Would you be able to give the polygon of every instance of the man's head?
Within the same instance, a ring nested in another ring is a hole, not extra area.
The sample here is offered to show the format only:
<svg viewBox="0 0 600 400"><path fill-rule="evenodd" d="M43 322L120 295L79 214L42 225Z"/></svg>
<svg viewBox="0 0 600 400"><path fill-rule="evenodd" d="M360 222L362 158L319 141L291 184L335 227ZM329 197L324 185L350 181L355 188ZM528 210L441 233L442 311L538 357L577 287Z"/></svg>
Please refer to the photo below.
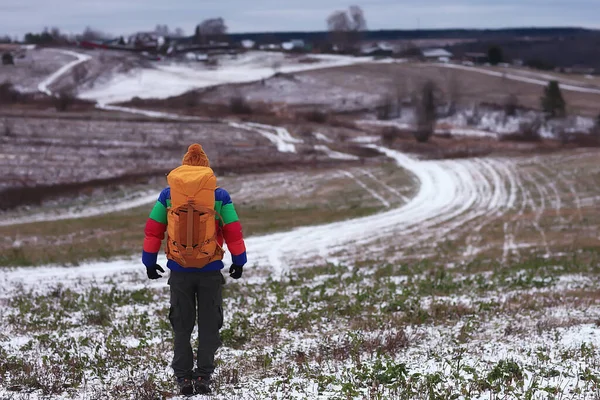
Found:
<svg viewBox="0 0 600 400"><path fill-rule="evenodd" d="M198 166L210 167L210 163L208 158L201 145L196 143L189 146L188 150L183 159L182 162L183 165Z"/></svg>

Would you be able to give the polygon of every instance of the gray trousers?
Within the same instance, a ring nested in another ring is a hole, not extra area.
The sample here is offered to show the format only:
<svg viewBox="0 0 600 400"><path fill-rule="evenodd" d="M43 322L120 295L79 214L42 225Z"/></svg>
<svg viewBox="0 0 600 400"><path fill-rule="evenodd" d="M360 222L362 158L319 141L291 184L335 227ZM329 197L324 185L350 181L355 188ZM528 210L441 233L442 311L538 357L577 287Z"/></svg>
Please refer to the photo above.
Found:
<svg viewBox="0 0 600 400"><path fill-rule="evenodd" d="M170 288L170 306L169 317L174 333L174 355L172 363L172 367L177 378L210 377L215 368L214 361L216 351L222 344L219 333L223 323L222 296L222 286L225 281L220 271L204 272L178 272L172 271L168 281ZM196 315L198 323L198 343L196 363L196 370L193 371L194 364L193 353L190 341L193 330L196 323Z"/></svg>

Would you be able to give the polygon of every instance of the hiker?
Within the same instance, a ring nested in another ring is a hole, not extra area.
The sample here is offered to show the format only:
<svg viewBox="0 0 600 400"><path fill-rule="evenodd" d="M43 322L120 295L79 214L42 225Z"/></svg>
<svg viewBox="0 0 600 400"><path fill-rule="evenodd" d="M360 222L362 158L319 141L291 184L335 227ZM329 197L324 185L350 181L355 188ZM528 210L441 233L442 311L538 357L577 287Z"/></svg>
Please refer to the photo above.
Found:
<svg viewBox="0 0 600 400"><path fill-rule="evenodd" d="M223 324L222 287L225 281L221 271L224 267L222 246L224 241L232 255L232 263L228 274L234 279L239 279L243 272L243 267L247 260L241 225L228 191L216 186L216 178L210 166L208 158L199 144L192 144L183 158L182 165L169 173L167 179L169 186L162 191L146 223L142 259L149 279L158 279L162 277L158 272L165 272L157 262L157 256L166 232L167 236L166 254L168 259L167 266L171 271L168 281L170 288L170 306L169 317L174 333L174 354L172 365L181 395L210 394L210 378L215 368L214 361L215 354L221 343L219 331ZM198 344L196 366L194 371L193 353L190 341L196 320L198 316Z"/></svg>

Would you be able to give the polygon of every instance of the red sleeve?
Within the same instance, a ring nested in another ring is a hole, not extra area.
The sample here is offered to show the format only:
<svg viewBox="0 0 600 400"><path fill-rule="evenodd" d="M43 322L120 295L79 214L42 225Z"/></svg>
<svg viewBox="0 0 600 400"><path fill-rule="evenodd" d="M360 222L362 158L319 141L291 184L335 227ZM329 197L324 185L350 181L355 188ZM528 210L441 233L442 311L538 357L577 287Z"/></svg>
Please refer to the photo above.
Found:
<svg viewBox="0 0 600 400"><path fill-rule="evenodd" d="M242 227L239 221L237 221L224 225L222 228L223 236L228 248L232 255L236 255L235 256L243 254L246 250L245 244L243 238Z"/></svg>
<svg viewBox="0 0 600 400"><path fill-rule="evenodd" d="M156 221L151 218L148 218L146 224L144 232L145 232L145 237L143 247L143 251L150 253L158 253L160 249L162 241L164 238L167 225Z"/></svg>

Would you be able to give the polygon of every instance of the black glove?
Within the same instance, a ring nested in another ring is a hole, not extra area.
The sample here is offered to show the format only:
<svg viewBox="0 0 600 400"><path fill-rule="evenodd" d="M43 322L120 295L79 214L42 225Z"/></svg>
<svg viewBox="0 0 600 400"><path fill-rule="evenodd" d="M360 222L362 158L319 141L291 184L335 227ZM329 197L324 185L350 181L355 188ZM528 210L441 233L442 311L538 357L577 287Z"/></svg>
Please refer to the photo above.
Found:
<svg viewBox="0 0 600 400"><path fill-rule="evenodd" d="M230 267L229 271L230 277L237 280L237 279L241 278L243 271L243 266L234 264Z"/></svg>
<svg viewBox="0 0 600 400"><path fill-rule="evenodd" d="M158 279L162 277L157 271L163 272L164 273L165 272L161 266L157 264L153 265L155 266L147 267L147 274L148 278L153 280Z"/></svg>

